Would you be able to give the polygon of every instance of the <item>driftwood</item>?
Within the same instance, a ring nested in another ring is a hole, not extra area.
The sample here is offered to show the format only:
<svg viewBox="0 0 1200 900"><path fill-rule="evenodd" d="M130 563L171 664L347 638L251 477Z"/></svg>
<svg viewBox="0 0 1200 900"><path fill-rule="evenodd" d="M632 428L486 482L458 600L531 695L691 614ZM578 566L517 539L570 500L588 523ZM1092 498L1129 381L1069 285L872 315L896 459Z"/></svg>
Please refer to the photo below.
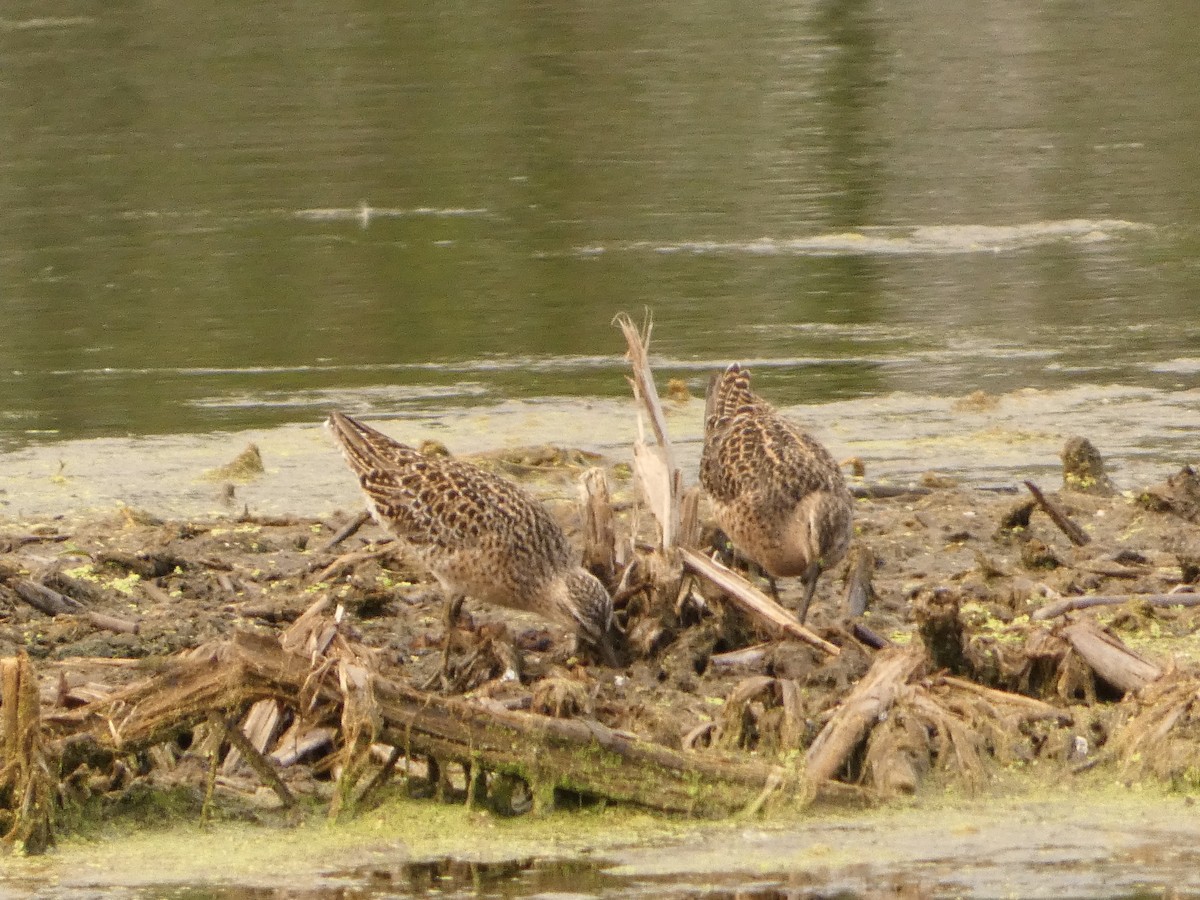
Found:
<svg viewBox="0 0 1200 900"><path fill-rule="evenodd" d="M794 615L731 570L717 562L695 551L683 549L681 553L686 566L718 586L744 611L760 623L775 631L798 639L814 646L831 656L840 655L840 649L817 635L799 622Z"/></svg>
<svg viewBox="0 0 1200 900"><path fill-rule="evenodd" d="M1105 632L1093 621L1081 620L1062 628L1061 633L1079 655L1101 679L1124 693L1130 693L1160 678L1163 674L1163 669L1128 648L1117 638Z"/></svg>
<svg viewBox="0 0 1200 900"><path fill-rule="evenodd" d="M594 721L556 719L422 692L357 666L351 677L363 679L359 689L374 697L379 720L377 739L403 749L405 756L428 756L526 779L540 808L552 806L554 790L563 790L670 811L697 814L726 814L754 804L765 791L786 781L785 770L756 761L674 750L614 731ZM204 649L159 675L114 694L108 701L58 715L48 722L58 736L86 733L101 746L127 752L147 748L207 720L212 709L236 710L266 698L294 704L301 698L336 706L343 701L343 688L335 671L319 661L315 670L308 655L284 650L275 639L242 633L223 645Z"/></svg>
<svg viewBox="0 0 1200 900"><path fill-rule="evenodd" d="M854 688L808 749L806 774L810 782L817 783L834 778L871 729L895 702L898 692L924 664L924 655L918 650L906 648L882 651L876 658L869 672Z"/></svg>
<svg viewBox="0 0 1200 900"><path fill-rule="evenodd" d="M1200 594L1179 592L1171 594L1094 595L1070 597L1044 605L1035 611L1030 618L1034 621L1048 620L1065 614L1072 611L1105 606L1117 606L1129 603L1138 603L1158 607L1167 607L1176 606L1185 607L1200 606Z"/></svg>
<svg viewBox="0 0 1200 900"><path fill-rule="evenodd" d="M1038 505L1064 533L1075 546L1083 546L1089 543L1091 539L1089 535L1062 510L1059 506L1048 499L1032 481L1027 480L1023 482Z"/></svg>

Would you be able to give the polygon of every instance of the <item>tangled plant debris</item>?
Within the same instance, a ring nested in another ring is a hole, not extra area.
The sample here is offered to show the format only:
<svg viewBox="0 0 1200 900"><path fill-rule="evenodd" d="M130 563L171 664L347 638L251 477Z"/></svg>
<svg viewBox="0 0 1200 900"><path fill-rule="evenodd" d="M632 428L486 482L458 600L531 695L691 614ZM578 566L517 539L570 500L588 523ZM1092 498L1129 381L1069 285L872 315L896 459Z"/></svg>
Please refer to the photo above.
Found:
<svg viewBox="0 0 1200 900"><path fill-rule="evenodd" d="M1140 493L1031 487L1033 502L996 489L857 485L856 548L818 593L806 628L793 617L801 586L785 584L779 608L748 578L712 559L722 548L701 496L684 490L662 428L653 424L653 382L635 356L635 382L650 421L632 473L578 453L523 453L518 466L585 550L585 562L613 591L629 664L613 670L580 658L564 633L538 620L470 604L449 635L452 690L425 691L443 663L443 600L372 521L345 514L322 520L231 518L168 523L130 510L83 522L11 522L0 525L0 827L9 845L29 853L45 849L59 830L128 809L138 796L171 795L194 815L297 816L314 806L340 816L368 806L397 784L412 793L480 805L505 815L566 804L613 802L709 816L830 798L871 800L913 793L930 781L980 789L1001 769L1038 764L1075 778L1094 768L1196 790L1200 770L1197 559L1200 545L1190 470ZM1089 453L1089 479L1104 469Z"/></svg>

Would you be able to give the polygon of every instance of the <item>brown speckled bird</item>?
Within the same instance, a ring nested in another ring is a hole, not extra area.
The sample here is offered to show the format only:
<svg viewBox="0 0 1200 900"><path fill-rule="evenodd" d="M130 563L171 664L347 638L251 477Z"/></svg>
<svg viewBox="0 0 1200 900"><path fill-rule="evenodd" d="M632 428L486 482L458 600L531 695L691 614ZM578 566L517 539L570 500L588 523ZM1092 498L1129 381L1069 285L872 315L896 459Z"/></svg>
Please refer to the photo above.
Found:
<svg viewBox="0 0 1200 900"><path fill-rule="evenodd" d="M759 565L773 578L801 575L806 590L798 618L804 622L820 573L843 558L852 538L852 498L837 463L822 445L750 390L750 371L735 363L710 381L706 405L705 437L700 466L700 481L712 500L719 525L742 555Z"/></svg>
<svg viewBox="0 0 1200 900"><path fill-rule="evenodd" d="M568 626L609 665L615 665L612 599L600 581L578 564L563 532L544 505L511 482L467 462L449 457L429 457L341 413L333 412L327 423L359 481L373 517L397 538L406 550L436 578L454 611L466 596L491 604L528 611Z"/></svg>

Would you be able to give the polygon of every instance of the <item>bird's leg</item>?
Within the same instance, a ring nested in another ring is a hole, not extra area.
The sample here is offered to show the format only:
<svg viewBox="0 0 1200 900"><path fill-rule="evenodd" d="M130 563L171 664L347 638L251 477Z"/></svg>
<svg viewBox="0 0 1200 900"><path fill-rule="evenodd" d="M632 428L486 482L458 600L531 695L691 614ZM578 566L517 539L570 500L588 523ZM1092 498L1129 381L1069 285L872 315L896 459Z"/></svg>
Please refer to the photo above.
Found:
<svg viewBox="0 0 1200 900"><path fill-rule="evenodd" d="M439 671L427 679L421 686L422 690L430 691L440 682L442 690L449 690L451 685L450 670L450 656L452 643L453 631L463 604L465 597L460 594L451 596L446 605L445 626L442 654L442 663Z"/></svg>
<svg viewBox="0 0 1200 900"><path fill-rule="evenodd" d="M772 574L764 572L764 573L768 583L770 594L776 603L780 603L780 597L776 580Z"/></svg>
<svg viewBox="0 0 1200 900"><path fill-rule="evenodd" d="M814 594L817 582L824 568L819 559L810 564L803 576L804 595L798 615L799 622L804 625L811 600Z"/></svg>

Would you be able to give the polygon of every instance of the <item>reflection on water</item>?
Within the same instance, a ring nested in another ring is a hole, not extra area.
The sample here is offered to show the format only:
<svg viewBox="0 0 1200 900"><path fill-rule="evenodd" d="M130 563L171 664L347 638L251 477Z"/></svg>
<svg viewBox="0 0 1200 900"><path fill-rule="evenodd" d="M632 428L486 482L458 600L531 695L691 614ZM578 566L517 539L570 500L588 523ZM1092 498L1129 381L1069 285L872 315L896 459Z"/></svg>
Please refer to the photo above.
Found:
<svg viewBox="0 0 1200 900"><path fill-rule="evenodd" d="M103 894L138 900L277 900L284 897L300 900L417 900L434 897L455 900L598 900L605 898L636 898L640 900L805 900L813 898L901 897L905 898L994 896L998 888L1015 897L1032 888L1037 896L1053 896L1048 890L1038 890L1038 873L1047 886L1077 885L1071 896L1131 900L1165 896L1186 897L1176 879L1140 879L1134 874L1109 885L1094 877L1071 880L1072 863L1064 860L1033 867L1027 875L1014 871L1012 879L979 878L977 873L956 873L950 865L936 865L906 873L874 873L869 866L851 867L833 876L821 866L790 872L735 873L711 872L696 876L629 874L604 861L526 858L495 862L441 859L334 872L319 879L320 884L303 886L157 885L148 889L130 888ZM54 900L78 900L102 895L78 889L58 889L43 895Z"/></svg>

